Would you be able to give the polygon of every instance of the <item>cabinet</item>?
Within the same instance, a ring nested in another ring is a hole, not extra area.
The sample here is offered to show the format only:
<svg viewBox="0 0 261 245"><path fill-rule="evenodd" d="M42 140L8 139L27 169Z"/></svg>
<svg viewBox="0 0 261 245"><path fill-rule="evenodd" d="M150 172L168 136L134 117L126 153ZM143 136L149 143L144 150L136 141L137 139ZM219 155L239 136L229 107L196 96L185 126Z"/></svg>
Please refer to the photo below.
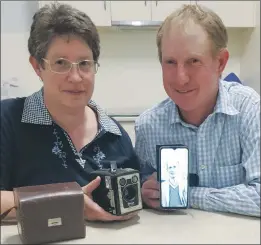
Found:
<svg viewBox="0 0 261 245"><path fill-rule="evenodd" d="M164 21L167 16L177 9L181 7L185 4L190 4L191 1L152 1L151 7L151 11L152 21Z"/></svg>
<svg viewBox="0 0 261 245"><path fill-rule="evenodd" d="M86 13L93 21L98 26L110 26L117 22L127 22L134 21L153 22L158 24L164 20L168 15L176 9L181 7L184 4L199 4L208 7L217 13L221 18L226 26L227 27L254 27L257 25L256 20L256 15L257 1L215 1L191 0L189 1L58 1L58 2L71 4L73 6ZM55 1L39 1L39 5L40 7L47 3L53 2Z"/></svg>
<svg viewBox="0 0 261 245"><path fill-rule="evenodd" d="M256 15L256 2L254 1L217 1L211 0L213 1L191 1L191 2L200 4L209 8L216 12L219 15L223 21L226 27L252 27L256 26L256 21L255 23Z"/></svg>
<svg viewBox="0 0 261 245"><path fill-rule="evenodd" d="M39 7L43 7L45 4L49 4L55 2L63 3L68 4L84 12L89 16L96 26L111 26L111 16L110 5L110 1L39 1Z"/></svg>
<svg viewBox="0 0 261 245"><path fill-rule="evenodd" d="M151 19L151 1L111 1L111 20L114 21L150 21Z"/></svg>
<svg viewBox="0 0 261 245"><path fill-rule="evenodd" d="M57 1L57 2L70 4L72 6L86 13L91 19L94 23L95 25L100 26L111 26L111 20L110 1Z"/></svg>
<svg viewBox="0 0 261 245"><path fill-rule="evenodd" d="M112 21L127 21L125 22L132 21L162 21L172 12L176 9L180 7L184 4L190 4L191 1L111 1L111 15Z"/></svg>

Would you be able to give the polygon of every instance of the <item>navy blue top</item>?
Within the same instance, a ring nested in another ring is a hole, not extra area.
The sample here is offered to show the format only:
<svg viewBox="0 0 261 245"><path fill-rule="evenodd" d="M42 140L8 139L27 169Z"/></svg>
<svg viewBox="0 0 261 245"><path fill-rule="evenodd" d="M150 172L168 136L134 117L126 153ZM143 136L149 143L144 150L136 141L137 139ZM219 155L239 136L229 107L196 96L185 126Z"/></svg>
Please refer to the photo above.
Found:
<svg viewBox="0 0 261 245"><path fill-rule="evenodd" d="M88 173L103 167L103 161L116 160L121 157L126 157L126 160L122 162L122 166L139 170L139 164L130 139L127 133L118 122L106 115L107 114L92 101L89 102L89 106L96 112L99 124L99 129L95 139L83 148L78 154L70 138L64 130L54 123L44 104L43 97L43 91L41 90L28 97L8 99L1 101L1 175L0 188L3 190L11 190L15 187L53 183L76 181L81 186L88 184Z"/></svg>

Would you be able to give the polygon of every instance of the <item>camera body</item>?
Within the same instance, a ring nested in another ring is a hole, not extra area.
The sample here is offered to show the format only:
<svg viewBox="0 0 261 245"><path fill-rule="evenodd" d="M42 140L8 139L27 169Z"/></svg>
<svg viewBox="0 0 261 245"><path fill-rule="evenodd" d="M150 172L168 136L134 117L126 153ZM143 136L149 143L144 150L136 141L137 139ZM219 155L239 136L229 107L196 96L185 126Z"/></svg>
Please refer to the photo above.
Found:
<svg viewBox="0 0 261 245"><path fill-rule="evenodd" d="M139 171L129 168L117 168L117 164L115 162L111 162L111 167L94 171L90 173L90 180L94 180L97 176L101 176L101 182L97 189L95 189L92 193L93 200L99 205L106 211L114 215L124 215L142 209L141 187L140 176Z"/></svg>

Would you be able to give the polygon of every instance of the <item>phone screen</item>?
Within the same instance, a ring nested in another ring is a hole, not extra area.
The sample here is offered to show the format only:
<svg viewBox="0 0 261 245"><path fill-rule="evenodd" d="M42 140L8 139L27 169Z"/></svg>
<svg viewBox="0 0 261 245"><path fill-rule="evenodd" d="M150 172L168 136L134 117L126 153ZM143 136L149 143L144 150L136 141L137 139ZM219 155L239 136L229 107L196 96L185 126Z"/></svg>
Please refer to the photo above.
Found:
<svg viewBox="0 0 261 245"><path fill-rule="evenodd" d="M187 191L188 187L189 157L189 153L188 148L180 146L175 146L169 147L160 147L159 161L160 175L160 199L161 207L167 209L180 209L188 207L188 196Z"/></svg>

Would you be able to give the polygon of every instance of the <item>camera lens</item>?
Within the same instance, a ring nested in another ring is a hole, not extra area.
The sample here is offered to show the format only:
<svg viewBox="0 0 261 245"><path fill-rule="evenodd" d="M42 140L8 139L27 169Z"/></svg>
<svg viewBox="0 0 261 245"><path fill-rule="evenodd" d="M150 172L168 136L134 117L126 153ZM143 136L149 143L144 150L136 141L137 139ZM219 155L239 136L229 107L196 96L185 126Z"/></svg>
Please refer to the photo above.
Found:
<svg viewBox="0 0 261 245"><path fill-rule="evenodd" d="M119 182L121 186L124 186L126 183L127 182L125 178L121 178Z"/></svg>
<svg viewBox="0 0 261 245"><path fill-rule="evenodd" d="M134 186L130 185L129 185L125 187L123 191L123 198L128 202L133 201L131 200L135 199L136 195L136 190Z"/></svg>
<svg viewBox="0 0 261 245"><path fill-rule="evenodd" d="M138 178L135 174L132 178L132 182L135 183L138 181Z"/></svg>

